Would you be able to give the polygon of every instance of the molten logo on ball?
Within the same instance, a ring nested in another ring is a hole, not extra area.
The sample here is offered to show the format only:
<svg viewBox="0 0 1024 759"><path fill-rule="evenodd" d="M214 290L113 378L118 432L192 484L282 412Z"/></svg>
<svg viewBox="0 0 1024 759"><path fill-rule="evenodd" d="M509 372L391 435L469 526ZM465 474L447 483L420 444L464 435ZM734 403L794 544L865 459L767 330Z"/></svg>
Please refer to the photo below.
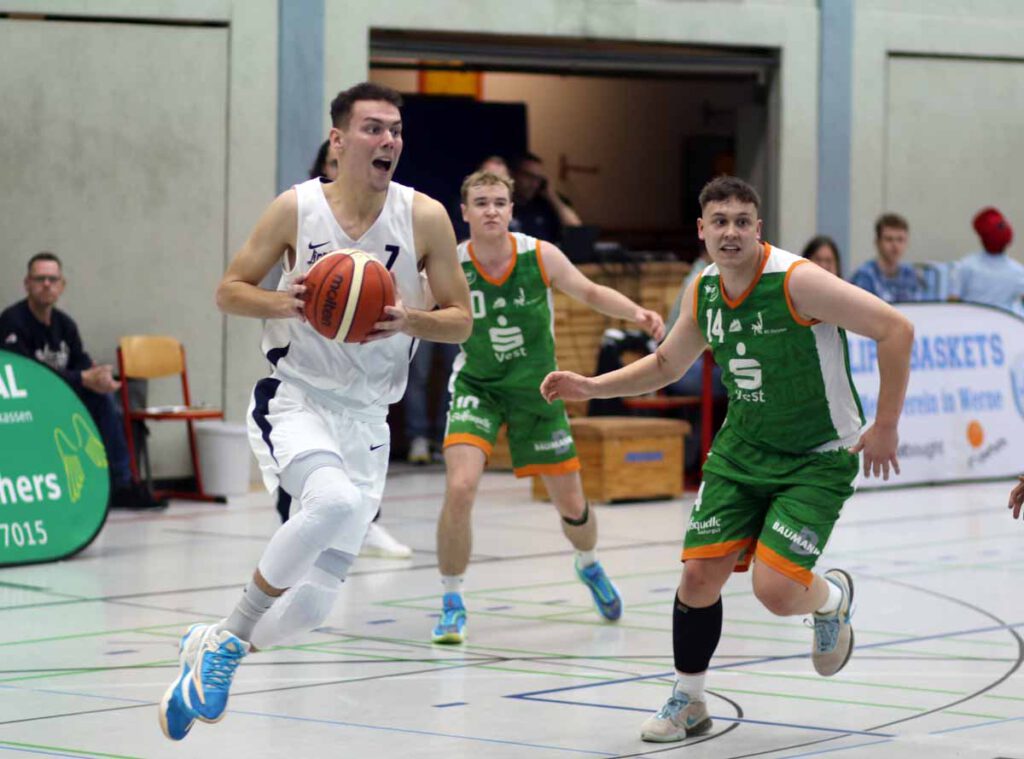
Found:
<svg viewBox="0 0 1024 759"><path fill-rule="evenodd" d="M344 275L338 275L331 278L330 284L326 293L323 307L320 314L320 324L326 326L331 325L333 321L333 315L338 306L339 291L344 283Z"/></svg>
<svg viewBox="0 0 1024 759"><path fill-rule="evenodd" d="M307 272L305 281L306 293L304 312L310 326L327 339L345 343L361 343L373 330L373 325L385 318L384 307L395 304L394 284L388 269L370 253L357 250L342 250L329 253L315 263Z"/></svg>

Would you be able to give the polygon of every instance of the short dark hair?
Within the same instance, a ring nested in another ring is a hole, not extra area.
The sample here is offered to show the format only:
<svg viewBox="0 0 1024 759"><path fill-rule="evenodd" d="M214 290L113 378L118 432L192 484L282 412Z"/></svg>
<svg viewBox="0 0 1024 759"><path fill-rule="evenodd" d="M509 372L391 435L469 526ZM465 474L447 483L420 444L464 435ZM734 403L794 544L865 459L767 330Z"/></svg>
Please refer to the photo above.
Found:
<svg viewBox="0 0 1024 759"><path fill-rule="evenodd" d="M723 202L733 198L744 203L752 203L759 211L760 207L760 198L756 190L749 184L743 180L733 176L721 175L708 182L702 189L699 196L699 203L703 212L707 204L714 202Z"/></svg>
<svg viewBox="0 0 1024 759"><path fill-rule="evenodd" d="M837 244L834 239L826 235L819 235L812 238L805 246L801 254L802 258L808 258L820 248L826 246L830 248L835 256L837 272L841 277L841 255Z"/></svg>
<svg viewBox="0 0 1024 759"><path fill-rule="evenodd" d="M353 106L358 101L385 101L400 109L403 104L403 98L399 92L389 87L371 82L363 82L340 92L331 103L330 113L333 127L342 129L346 128L350 119Z"/></svg>
<svg viewBox="0 0 1024 759"><path fill-rule="evenodd" d="M525 162L531 161L539 163L544 163L538 155L528 151L522 153L515 156L509 163L509 167L512 172L518 171Z"/></svg>
<svg viewBox="0 0 1024 759"><path fill-rule="evenodd" d="M876 240L880 240L882 228L890 228L903 230L909 233L909 225L906 219L897 213L887 212L879 216L875 223Z"/></svg>
<svg viewBox="0 0 1024 759"><path fill-rule="evenodd" d="M320 146L315 159L309 171L309 178L314 179L325 175L325 171L329 146L329 140L325 140Z"/></svg>
<svg viewBox="0 0 1024 759"><path fill-rule="evenodd" d="M63 267L61 261L57 255L48 251L42 251L30 257L27 267L27 271L30 273L35 262L42 261L51 261L57 263L58 267L62 269Z"/></svg>

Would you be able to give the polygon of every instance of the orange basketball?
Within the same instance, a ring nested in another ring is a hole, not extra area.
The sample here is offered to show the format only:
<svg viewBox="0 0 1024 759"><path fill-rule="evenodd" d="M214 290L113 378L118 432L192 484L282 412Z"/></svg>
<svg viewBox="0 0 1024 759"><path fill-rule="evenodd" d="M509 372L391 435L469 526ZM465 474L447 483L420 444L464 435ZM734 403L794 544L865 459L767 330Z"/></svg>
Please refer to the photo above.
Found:
<svg viewBox="0 0 1024 759"><path fill-rule="evenodd" d="M358 343L363 341L376 323L382 319L385 305L395 305L394 285L390 274L384 265L365 252L356 250L338 250L326 254L308 270L305 282L307 288L304 313L311 326L324 337L341 342Z"/></svg>

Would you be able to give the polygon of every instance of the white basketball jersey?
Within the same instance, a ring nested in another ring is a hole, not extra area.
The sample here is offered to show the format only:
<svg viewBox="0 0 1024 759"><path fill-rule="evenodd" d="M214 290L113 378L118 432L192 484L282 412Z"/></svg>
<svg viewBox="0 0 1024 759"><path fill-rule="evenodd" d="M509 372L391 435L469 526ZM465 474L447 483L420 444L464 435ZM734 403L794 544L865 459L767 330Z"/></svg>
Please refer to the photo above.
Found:
<svg viewBox="0 0 1024 759"><path fill-rule="evenodd" d="M295 383L322 400L375 417L386 416L388 405L400 401L404 393L414 339L404 334L365 344L339 343L321 336L308 324L295 319L270 319L265 322L261 349L275 368L274 374L284 380ZM298 202L298 221L295 268L289 269L286 253L283 263L284 271L277 290L286 290L295 274L304 273L326 253L343 248L359 249L378 259L394 275L398 297L410 308L424 308L424 298L414 245L413 220L413 188L390 182L382 212L360 239L354 241L342 230L325 197L321 181L317 178L295 185Z"/></svg>

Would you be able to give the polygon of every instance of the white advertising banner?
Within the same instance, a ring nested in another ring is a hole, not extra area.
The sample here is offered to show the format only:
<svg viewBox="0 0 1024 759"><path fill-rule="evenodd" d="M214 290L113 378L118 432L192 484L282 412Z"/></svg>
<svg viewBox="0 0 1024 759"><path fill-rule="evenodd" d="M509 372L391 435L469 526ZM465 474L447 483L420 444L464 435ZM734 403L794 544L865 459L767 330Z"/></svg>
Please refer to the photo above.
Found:
<svg viewBox="0 0 1024 759"><path fill-rule="evenodd" d="M914 324L915 334L909 385L899 427L899 458L902 474L888 481L889 486L1009 477L1024 471L1024 319L998 309L968 303L909 303L896 306ZM851 372L869 425L875 415L879 382L876 344L870 339L848 333ZM866 480L861 473L856 485L870 487L881 485L881 480Z"/></svg>

